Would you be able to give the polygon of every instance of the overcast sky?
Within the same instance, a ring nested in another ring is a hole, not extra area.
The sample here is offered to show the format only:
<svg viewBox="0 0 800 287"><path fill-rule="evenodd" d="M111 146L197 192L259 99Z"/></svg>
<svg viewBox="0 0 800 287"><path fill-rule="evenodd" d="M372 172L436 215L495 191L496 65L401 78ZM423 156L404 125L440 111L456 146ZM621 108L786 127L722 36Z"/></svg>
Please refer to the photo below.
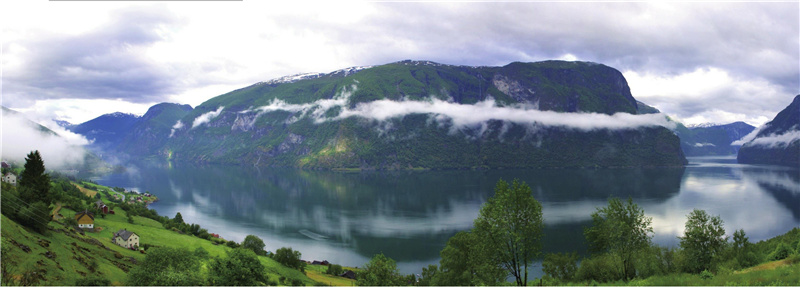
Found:
<svg viewBox="0 0 800 287"><path fill-rule="evenodd" d="M328 72L346 67L383 64L406 59L429 60L446 64L502 66L514 61L531 62L552 59L591 61L606 64L623 72L635 97L688 124L744 121L756 125L763 124L788 105L800 89L800 6L798 2L766 3L368 3L361 2L331 3L302 2L295 4L248 0L240 2L54 2L38 0L4 1L0 4L2 32L2 105L24 112L35 120L60 119L78 123L115 111L143 114L151 105L161 102L176 102L195 106L212 97L264 80L305 72Z"/></svg>

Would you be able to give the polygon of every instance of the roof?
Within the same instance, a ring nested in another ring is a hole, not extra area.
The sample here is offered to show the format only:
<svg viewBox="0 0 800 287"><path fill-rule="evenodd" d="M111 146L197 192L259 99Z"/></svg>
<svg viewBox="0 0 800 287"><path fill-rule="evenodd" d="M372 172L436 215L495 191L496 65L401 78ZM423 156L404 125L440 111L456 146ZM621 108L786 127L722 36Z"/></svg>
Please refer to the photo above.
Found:
<svg viewBox="0 0 800 287"><path fill-rule="evenodd" d="M114 237L122 237L124 241L129 239L131 235L136 234L133 232L129 231L125 229L121 229L123 230L120 230L114 234Z"/></svg>
<svg viewBox="0 0 800 287"><path fill-rule="evenodd" d="M86 211L79 212L75 214L75 220L78 221L85 216L87 216L92 220L94 220L93 213L85 210Z"/></svg>

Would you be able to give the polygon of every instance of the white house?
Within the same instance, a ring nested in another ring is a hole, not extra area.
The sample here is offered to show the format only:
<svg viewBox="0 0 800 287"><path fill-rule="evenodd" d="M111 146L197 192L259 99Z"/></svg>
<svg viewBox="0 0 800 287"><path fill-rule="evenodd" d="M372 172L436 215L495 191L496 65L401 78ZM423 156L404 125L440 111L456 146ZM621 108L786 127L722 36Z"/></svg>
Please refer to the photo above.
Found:
<svg viewBox="0 0 800 287"><path fill-rule="evenodd" d="M16 186L17 176L12 173L8 173L2 177L2 181L13 185Z"/></svg>
<svg viewBox="0 0 800 287"><path fill-rule="evenodd" d="M134 249L138 248L139 244L139 236L132 232L125 229L122 229L115 233L114 234L113 242L116 244L121 246L125 248Z"/></svg>

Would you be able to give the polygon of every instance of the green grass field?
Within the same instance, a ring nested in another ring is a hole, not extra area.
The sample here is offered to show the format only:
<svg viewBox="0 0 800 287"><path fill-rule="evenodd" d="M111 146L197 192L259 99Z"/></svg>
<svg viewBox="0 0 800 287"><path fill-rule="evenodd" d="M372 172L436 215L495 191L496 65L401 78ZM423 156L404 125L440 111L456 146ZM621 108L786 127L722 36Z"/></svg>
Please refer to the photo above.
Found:
<svg viewBox="0 0 800 287"><path fill-rule="evenodd" d="M28 230L4 216L2 218L2 226L3 264L14 279L19 280L33 276L38 278L34 285L73 285L77 279L93 275L109 279L113 285L124 285L128 270L145 258L145 254L118 246L111 242L112 234L122 228L132 231L140 236L140 244L181 248L192 250L202 246L212 256L225 256L230 248L224 245L215 245L210 241L164 229L160 223L148 218L134 216L134 224L127 223L127 215L123 209L117 209L115 215L107 215L105 219L98 216L95 221L96 232L86 232L82 235L55 222L48 223L50 227L57 230L43 235ZM261 256L259 258L266 270L271 281L278 282L281 277L298 280L307 285L326 285L331 283L317 282L297 270L286 267L269 258ZM75 211L62 208L60 214L67 218L74 217ZM27 253L19 246L24 246L31 250Z"/></svg>

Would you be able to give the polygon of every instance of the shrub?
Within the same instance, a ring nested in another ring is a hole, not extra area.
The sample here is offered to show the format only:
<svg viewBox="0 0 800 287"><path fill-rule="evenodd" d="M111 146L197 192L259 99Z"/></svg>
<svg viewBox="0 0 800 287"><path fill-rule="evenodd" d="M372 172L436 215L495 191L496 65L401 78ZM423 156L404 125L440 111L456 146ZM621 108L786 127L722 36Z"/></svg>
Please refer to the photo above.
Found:
<svg viewBox="0 0 800 287"><path fill-rule="evenodd" d="M591 281L606 282L617 281L623 279L621 264L619 260L615 260L611 254L606 254L597 256L583 260L581 263L575 276L579 281Z"/></svg>
<svg viewBox="0 0 800 287"><path fill-rule="evenodd" d="M714 275L709 271L707 270L705 270L700 273L700 277L705 280L708 280L713 279Z"/></svg>
<svg viewBox="0 0 800 287"><path fill-rule="evenodd" d="M234 241L228 241L224 244L227 244L225 245L231 248L238 248L239 246L239 244Z"/></svg>
<svg viewBox="0 0 800 287"><path fill-rule="evenodd" d="M327 274L334 275L338 276L344 272L342 266L340 265L334 264L330 264L327 269L325 273Z"/></svg>
<svg viewBox="0 0 800 287"><path fill-rule="evenodd" d="M76 286L110 286L112 282L108 279L95 276L89 276L91 277L81 278L77 279L75 283Z"/></svg>
<svg viewBox="0 0 800 287"><path fill-rule="evenodd" d="M769 260L781 260L786 258L794 252L784 243L780 243L773 252L768 255Z"/></svg>
<svg viewBox="0 0 800 287"><path fill-rule="evenodd" d="M576 252L572 253L552 253L545 255L544 260L542 264L543 272L547 275L553 278L562 281L572 280L577 270L577 264L578 256Z"/></svg>

